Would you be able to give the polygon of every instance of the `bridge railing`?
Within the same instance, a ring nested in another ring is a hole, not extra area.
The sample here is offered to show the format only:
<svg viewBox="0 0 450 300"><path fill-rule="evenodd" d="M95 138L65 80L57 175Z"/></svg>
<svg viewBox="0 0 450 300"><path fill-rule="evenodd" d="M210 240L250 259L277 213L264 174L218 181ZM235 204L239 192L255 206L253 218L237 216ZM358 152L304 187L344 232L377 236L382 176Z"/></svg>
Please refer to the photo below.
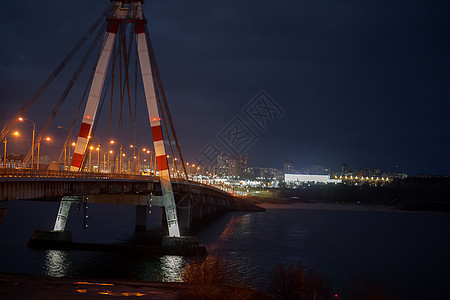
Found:
<svg viewBox="0 0 450 300"><path fill-rule="evenodd" d="M25 169L4 168L0 168L0 177L45 177L68 178L87 178L110 179L129 179L152 180L159 180L159 177L144 175L116 174L114 173L106 173L84 172L58 171L60 170L47 170Z"/></svg>
<svg viewBox="0 0 450 300"><path fill-rule="evenodd" d="M30 169L0 168L0 178L22 178L26 177L59 178L75 178L98 179L120 179L143 180L159 181L159 176L139 175L122 174L110 173L81 172L77 172L54 170L42 170ZM203 186L227 192L231 192L226 187L216 184L211 183L188 180L176 177L171 180L176 183L186 183L198 186Z"/></svg>

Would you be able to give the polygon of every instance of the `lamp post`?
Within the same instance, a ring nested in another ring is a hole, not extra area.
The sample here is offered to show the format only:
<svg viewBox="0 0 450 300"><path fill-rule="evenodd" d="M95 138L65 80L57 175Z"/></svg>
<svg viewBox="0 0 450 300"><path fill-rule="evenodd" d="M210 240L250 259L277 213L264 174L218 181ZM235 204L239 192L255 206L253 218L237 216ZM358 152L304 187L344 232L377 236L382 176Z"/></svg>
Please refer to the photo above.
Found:
<svg viewBox="0 0 450 300"><path fill-rule="evenodd" d="M64 148L64 170L66 170L66 165L69 164L70 164L70 145L65 144L67 145ZM71 132L71 130L67 128L61 126L57 126L58 129L62 129L68 132L69 138L69 143L73 145L71 146L75 146L75 143L72 143ZM67 154L67 148L69 149ZM68 158L67 156L68 153ZM69 166L68 167L69 169Z"/></svg>
<svg viewBox="0 0 450 300"><path fill-rule="evenodd" d="M121 147L120 148L119 155L119 159L118 161L119 165L118 172L121 173L122 156L123 149L123 145L120 143L119 143ZM116 141L112 140L110 142L111 146L112 145L116 143Z"/></svg>
<svg viewBox="0 0 450 300"><path fill-rule="evenodd" d="M92 163L90 162L92 162L91 157L91 152L94 148L95 147L91 146L89 148L89 161L88 172L91 172L91 167Z"/></svg>
<svg viewBox="0 0 450 300"><path fill-rule="evenodd" d="M120 160L119 173L122 174L122 158L125 158L126 154L125 156L125 153L122 153L120 156Z"/></svg>
<svg viewBox="0 0 450 300"><path fill-rule="evenodd" d="M39 169L39 165L40 151L40 141L38 142L37 151L37 170ZM51 141L51 139L52 138L49 137L45 138L45 141Z"/></svg>
<svg viewBox="0 0 450 300"><path fill-rule="evenodd" d="M7 151L7 142L6 135L3 142L4 142L4 153L3 168L6 168L6 160L7 154L6 149ZM12 134L15 136L19 136L19 132L17 131L16 131Z"/></svg>
<svg viewBox="0 0 450 300"><path fill-rule="evenodd" d="M145 148L142 148L143 152L150 154L149 165L150 175L152 175L152 171L155 175L156 171L156 167L155 169L156 161L156 155L155 158L155 162L153 162L153 152Z"/></svg>
<svg viewBox="0 0 450 300"><path fill-rule="evenodd" d="M103 159L103 172L105 172L106 168L106 154L110 152L104 152Z"/></svg>
<svg viewBox="0 0 450 300"><path fill-rule="evenodd" d="M113 152L111 149L108 153L108 160L107 169L109 173L110 171L110 154L114 153Z"/></svg>
<svg viewBox="0 0 450 300"><path fill-rule="evenodd" d="M133 158L135 162L137 157L135 156L133 157L129 157L127 161L128 161L128 174L132 175L131 174L131 165L130 160Z"/></svg>
<svg viewBox="0 0 450 300"><path fill-rule="evenodd" d="M135 174L138 175L140 174L140 153L141 149L137 146L133 145L130 145L131 148L133 148L133 152L135 168ZM136 154L134 148L136 148L138 149L137 162L136 161Z"/></svg>
<svg viewBox="0 0 450 300"><path fill-rule="evenodd" d="M19 117L18 120L24 122L22 121L27 121L32 123L33 124L32 139L32 150L31 169L33 169L34 165L34 145L35 135L35 131L36 125L35 127L35 122L29 119L23 117Z"/></svg>
<svg viewBox="0 0 450 300"><path fill-rule="evenodd" d="M97 173L101 172L100 171L100 150L101 146L100 139L101 138L88 136L88 139L92 139L92 141L95 141L97 138L98 142L97 147L93 146L90 146L90 150L91 150L95 149L97 152L97 160L98 168Z"/></svg>
<svg viewBox="0 0 450 300"><path fill-rule="evenodd" d="M99 147L96 148L97 154L97 162L98 164L97 173L101 172L100 171L100 144Z"/></svg>
<svg viewBox="0 0 450 300"><path fill-rule="evenodd" d="M73 152L74 153L76 145L76 143L74 142L72 142L71 145L73 149L72 153ZM72 155L71 157L71 151L69 147L68 159L69 157L69 163L71 160Z"/></svg>

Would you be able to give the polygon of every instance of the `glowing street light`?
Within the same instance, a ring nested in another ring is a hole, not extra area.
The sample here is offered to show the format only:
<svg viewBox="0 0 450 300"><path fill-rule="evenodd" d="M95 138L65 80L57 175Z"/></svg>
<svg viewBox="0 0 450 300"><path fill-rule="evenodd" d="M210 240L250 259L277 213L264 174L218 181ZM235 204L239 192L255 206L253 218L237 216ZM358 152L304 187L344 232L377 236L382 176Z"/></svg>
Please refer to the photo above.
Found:
<svg viewBox="0 0 450 300"><path fill-rule="evenodd" d="M89 148L90 152L89 150L89 161L88 172L91 172L91 161L92 163L91 156L91 152L94 148L95 147L91 146Z"/></svg>
<svg viewBox="0 0 450 300"><path fill-rule="evenodd" d="M131 148L133 148L134 163L135 169L135 174L138 175L139 175L140 171L140 153L141 149L137 146L133 145L130 145ZM136 159L136 152L134 148L136 148L138 149L137 158L137 162ZM144 150L145 152L145 148L143 148Z"/></svg>
<svg viewBox="0 0 450 300"><path fill-rule="evenodd" d="M39 169L39 165L40 151L40 141L38 142L37 151L37 170ZM52 141L51 140L51 138L50 137L46 137L44 140L48 142Z"/></svg>
<svg viewBox="0 0 450 300"><path fill-rule="evenodd" d="M23 117L19 117L18 120L22 122L25 121L31 122L33 124L32 139L32 143L31 147L32 151L31 169L33 169L34 165L34 145L35 135L35 131L36 125L35 127L35 122L29 119Z"/></svg>
<svg viewBox="0 0 450 300"><path fill-rule="evenodd" d="M113 141L115 140L110 140L110 144L112 145L116 143L120 144L121 148L120 146L119 162L118 160L119 166L118 172L121 173L122 156L123 149L123 145L119 142Z"/></svg>
<svg viewBox="0 0 450 300"><path fill-rule="evenodd" d="M100 144L99 147L96 148L97 154L97 173L101 172L100 171Z"/></svg>
<svg viewBox="0 0 450 300"><path fill-rule="evenodd" d="M108 153L108 160L107 169L109 173L110 171L110 154L114 153L113 152L113 150L110 150Z"/></svg>
<svg viewBox="0 0 450 300"><path fill-rule="evenodd" d="M7 151L6 153L7 145L7 141L6 136L8 135L5 135L5 137L3 141L4 143L4 153L3 168L6 168L6 163ZM18 136L20 135L18 131L14 131L13 134L13 135L17 137Z"/></svg>

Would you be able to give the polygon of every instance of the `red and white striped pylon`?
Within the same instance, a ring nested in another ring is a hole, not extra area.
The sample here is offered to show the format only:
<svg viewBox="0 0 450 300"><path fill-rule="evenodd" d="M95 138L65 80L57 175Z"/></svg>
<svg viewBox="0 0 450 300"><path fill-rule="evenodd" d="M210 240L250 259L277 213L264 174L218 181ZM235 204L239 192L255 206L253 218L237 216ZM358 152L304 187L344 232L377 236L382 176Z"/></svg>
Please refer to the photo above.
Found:
<svg viewBox="0 0 450 300"><path fill-rule="evenodd" d="M170 177L159 113L152 74L152 70L149 57L149 51L147 43L145 31L146 21L142 12L142 6L140 1L134 1L134 8L130 7L122 7L122 1L114 1L113 4L117 6L113 16L109 21L105 36L105 40L96 69L93 80L75 149L70 168L71 171L79 171L81 166L88 141L95 118L109 63L110 58L115 41L119 23L124 22L129 18L128 9L135 9L136 14L135 31L137 47L141 70L146 100L156 157L157 165L159 172L169 235L179 237L180 235L175 202Z"/></svg>
<svg viewBox="0 0 450 300"><path fill-rule="evenodd" d="M87 102L75 148L70 167L70 171L79 171L83 160L83 158L94 121L102 91L111 55L115 43L116 35L119 23L119 19L111 19L108 24L105 35L105 39L96 68Z"/></svg>

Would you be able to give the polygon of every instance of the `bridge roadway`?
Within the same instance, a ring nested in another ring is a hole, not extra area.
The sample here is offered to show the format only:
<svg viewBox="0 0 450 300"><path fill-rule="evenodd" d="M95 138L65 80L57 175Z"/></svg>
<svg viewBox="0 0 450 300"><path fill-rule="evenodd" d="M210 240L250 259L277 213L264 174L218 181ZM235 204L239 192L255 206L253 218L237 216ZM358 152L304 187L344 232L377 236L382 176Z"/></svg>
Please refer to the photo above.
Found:
<svg viewBox="0 0 450 300"><path fill-rule="evenodd" d="M0 169L0 201L24 200L43 201L60 201L64 198L82 199L86 203L123 204L136 205L136 228L142 227L145 223L147 206L163 206L163 202L160 183L158 177L137 175L78 172L22 169ZM172 181L174 194L177 205L180 226L188 229L193 221L200 221L213 215L218 211L229 210L233 209L235 199L232 195L210 185L174 178Z"/></svg>

